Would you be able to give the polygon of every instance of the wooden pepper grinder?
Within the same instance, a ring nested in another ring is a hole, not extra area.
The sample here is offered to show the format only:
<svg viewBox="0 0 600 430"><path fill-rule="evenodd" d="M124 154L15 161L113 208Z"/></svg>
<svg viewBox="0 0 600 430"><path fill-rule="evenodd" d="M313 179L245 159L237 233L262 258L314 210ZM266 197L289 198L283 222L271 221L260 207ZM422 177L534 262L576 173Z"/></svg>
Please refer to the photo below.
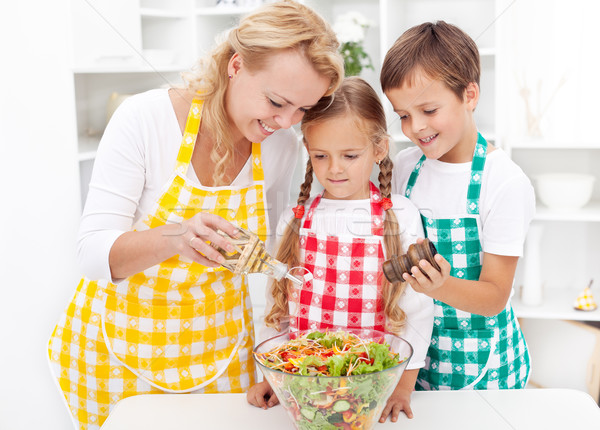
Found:
<svg viewBox="0 0 600 430"><path fill-rule="evenodd" d="M392 283L401 282L405 281L402 276L405 273L411 274L411 267L416 266L418 267L418 262L423 259L429 262L436 270L441 271L441 269L433 257L438 253L433 243L426 237L420 244L416 243L410 245L406 254L399 256L394 255L388 260L384 262L382 267L385 277ZM427 276L423 271L423 275Z"/></svg>

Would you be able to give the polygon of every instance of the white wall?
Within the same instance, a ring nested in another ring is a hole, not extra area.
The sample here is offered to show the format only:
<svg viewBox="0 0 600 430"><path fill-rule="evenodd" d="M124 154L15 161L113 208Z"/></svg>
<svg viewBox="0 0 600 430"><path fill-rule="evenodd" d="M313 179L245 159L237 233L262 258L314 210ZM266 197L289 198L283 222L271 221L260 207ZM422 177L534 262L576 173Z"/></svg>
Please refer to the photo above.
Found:
<svg viewBox="0 0 600 430"><path fill-rule="evenodd" d="M50 375L46 359L46 344L57 318L73 292L77 278L74 259L76 231L79 217L77 166L75 146L72 78L68 68L68 2L64 0L50 2L36 0L3 2L0 18L0 54L3 58L0 73L2 88L0 99L0 398L0 429L67 429L71 426L67 411Z"/></svg>

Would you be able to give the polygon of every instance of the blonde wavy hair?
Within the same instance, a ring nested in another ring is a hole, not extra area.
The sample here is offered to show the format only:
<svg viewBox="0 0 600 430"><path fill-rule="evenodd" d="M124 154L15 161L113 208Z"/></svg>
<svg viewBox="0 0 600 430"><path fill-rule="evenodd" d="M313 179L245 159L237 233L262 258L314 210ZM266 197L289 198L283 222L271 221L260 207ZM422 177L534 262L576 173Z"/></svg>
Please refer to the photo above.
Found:
<svg viewBox="0 0 600 430"><path fill-rule="evenodd" d="M369 138L374 146L380 146L389 138L384 110L379 98L371 86L361 78L349 77L344 80L340 88L330 97L325 97L303 117L301 128L305 135L309 127L343 116L353 116L359 131ZM383 277L381 270L379 274L383 280L382 295L386 320L386 331L399 334L406 321L406 316L403 310L399 307L398 302L406 286L406 282L392 284ZM300 266L299 230L302 220L294 217L288 225L282 238L276 258L291 267ZM265 321L267 326L280 330L280 321L289 316L288 293L292 287L290 281L285 279L274 282L272 289L274 304ZM403 254L398 222L393 210L387 210L385 214L383 247L387 256ZM379 187L382 197L390 199L393 163L387 154L379 164ZM303 207L309 198L313 177L313 168L309 158L306 169L305 178L301 186L297 204Z"/></svg>
<svg viewBox="0 0 600 430"><path fill-rule="evenodd" d="M267 4L241 19L238 26L230 30L225 40L218 45L205 58L201 59L193 71L182 74L187 89L196 92L204 101L202 120L212 133L216 143L211 154L211 159L216 165L214 174L216 185L223 184L227 164L232 158L234 148L229 131L230 126L225 107L225 96L228 86L228 76L227 69L229 61L234 54L238 53L248 71L253 72L261 70L272 55L287 50L295 50L303 54L318 73L330 79L331 84L325 95L333 93L338 87L344 75L343 60L338 51L339 43L330 25L312 9L294 1L280 1Z"/></svg>

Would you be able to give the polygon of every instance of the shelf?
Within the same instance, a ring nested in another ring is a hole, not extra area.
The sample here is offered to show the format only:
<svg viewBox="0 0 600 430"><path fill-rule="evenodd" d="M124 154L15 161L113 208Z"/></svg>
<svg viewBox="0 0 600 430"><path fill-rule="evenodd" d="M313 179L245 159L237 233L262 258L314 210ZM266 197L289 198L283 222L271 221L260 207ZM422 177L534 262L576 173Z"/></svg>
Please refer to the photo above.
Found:
<svg viewBox="0 0 600 430"><path fill-rule="evenodd" d="M593 311L578 311L573 308L573 303L583 289L583 286L580 291L568 288L546 288L543 292L543 301L541 305L537 306L528 306L523 304L517 294L511 298L511 302L516 315L519 318L552 319L557 319L583 321L600 321L600 308ZM598 300L598 296L594 296Z"/></svg>
<svg viewBox="0 0 600 430"><path fill-rule="evenodd" d="M174 10L170 10L149 8L140 8L140 14L142 18L160 18L177 19L181 19L188 18L189 14L185 12L182 12Z"/></svg>
<svg viewBox="0 0 600 430"><path fill-rule="evenodd" d="M393 142L402 143L409 143L411 142L404 134L400 133L396 133L391 136Z"/></svg>
<svg viewBox="0 0 600 430"><path fill-rule="evenodd" d="M494 56L496 55L496 51L495 48L481 48L480 47L479 52L480 57L487 57Z"/></svg>
<svg viewBox="0 0 600 430"><path fill-rule="evenodd" d="M237 16L245 14L255 10L255 7L224 7L207 7L197 8L195 11L196 15L201 16Z"/></svg>
<svg viewBox="0 0 600 430"><path fill-rule="evenodd" d="M117 66L113 65L104 67L98 66L85 66L73 68L73 73L78 74L117 74L122 73L126 74L133 73L179 72L189 69L191 65L174 64L167 65L152 67L147 65L143 66Z"/></svg>
<svg viewBox="0 0 600 430"><path fill-rule="evenodd" d="M411 141L402 133L396 133L392 134L391 138L393 142L402 143L410 143ZM495 134L491 132L487 133L489 132L482 131L482 134L488 142L494 142L496 141Z"/></svg>
<svg viewBox="0 0 600 430"><path fill-rule="evenodd" d="M99 142L100 142L100 136L79 136L78 141L78 161L85 161L92 160L95 158Z"/></svg>
<svg viewBox="0 0 600 430"><path fill-rule="evenodd" d="M511 138L508 144L512 149L590 149L600 149L600 145L598 141L583 141L575 142L555 141L542 138L536 138L525 137L518 139Z"/></svg>
<svg viewBox="0 0 600 430"><path fill-rule="evenodd" d="M544 221L572 221L595 222L600 222L600 202L596 201L593 201L581 209L569 210L557 210L538 205L536 208L536 213L533 220Z"/></svg>

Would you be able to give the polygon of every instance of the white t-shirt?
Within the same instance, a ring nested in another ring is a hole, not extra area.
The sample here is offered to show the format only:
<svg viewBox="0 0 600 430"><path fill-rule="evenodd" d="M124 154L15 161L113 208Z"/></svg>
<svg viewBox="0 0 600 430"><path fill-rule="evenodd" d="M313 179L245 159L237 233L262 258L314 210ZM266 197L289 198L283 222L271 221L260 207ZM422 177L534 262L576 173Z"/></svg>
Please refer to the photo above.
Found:
<svg viewBox="0 0 600 430"><path fill-rule="evenodd" d="M90 279L111 279L108 256L113 243L123 233L131 230L133 225L143 216L149 212L160 195L163 187L172 175L182 138L181 130L171 103L167 89L156 89L130 97L121 104L112 117L105 131L99 146L89 187L89 192L81 220L78 241L78 260L84 275ZM277 131L261 143L262 162L264 171L269 231L273 231L283 208L288 205L291 179L298 155L299 143L295 132L291 129ZM231 185L240 187L252 184L250 157ZM202 187L191 164L187 173L188 179L198 187L215 191L216 187Z"/></svg>
<svg viewBox="0 0 600 430"><path fill-rule="evenodd" d="M313 215L311 230L318 232L326 232L331 235L351 235L357 237L364 237L371 236L370 199L354 200L335 200L322 198ZM408 366L409 370L424 367L428 347L430 342L433 324L433 300L427 296L416 292L408 285L399 300L399 305L405 312L407 321L401 336L412 345L414 352ZM415 242L418 237L424 237L423 229L419 214L415 206L405 197L398 195L392 195L393 210L398 220L401 231L401 243L405 253L410 245ZM293 217L291 207L284 212L277 226L277 236L281 239L286 227ZM273 282L269 282L267 286L265 316L270 312L274 302L271 292ZM275 329L264 327L259 334L260 341L264 340L277 334ZM289 321L281 321L282 331L286 331ZM311 197L305 205L307 211L315 197Z"/></svg>
<svg viewBox="0 0 600 430"><path fill-rule="evenodd" d="M535 194L530 181L518 165L513 162L502 149L497 149L487 154L483 173L480 197L480 216L479 233L483 252L500 255L513 256L522 256L524 242L529 225L535 213ZM425 216L437 218L449 218L466 216L467 191L470 179L471 163L446 163L438 160L426 159L421 168L415 185L412 190L410 199ZM422 154L418 147L412 147L398 153L394 161L392 191L404 195L409 177Z"/></svg>

